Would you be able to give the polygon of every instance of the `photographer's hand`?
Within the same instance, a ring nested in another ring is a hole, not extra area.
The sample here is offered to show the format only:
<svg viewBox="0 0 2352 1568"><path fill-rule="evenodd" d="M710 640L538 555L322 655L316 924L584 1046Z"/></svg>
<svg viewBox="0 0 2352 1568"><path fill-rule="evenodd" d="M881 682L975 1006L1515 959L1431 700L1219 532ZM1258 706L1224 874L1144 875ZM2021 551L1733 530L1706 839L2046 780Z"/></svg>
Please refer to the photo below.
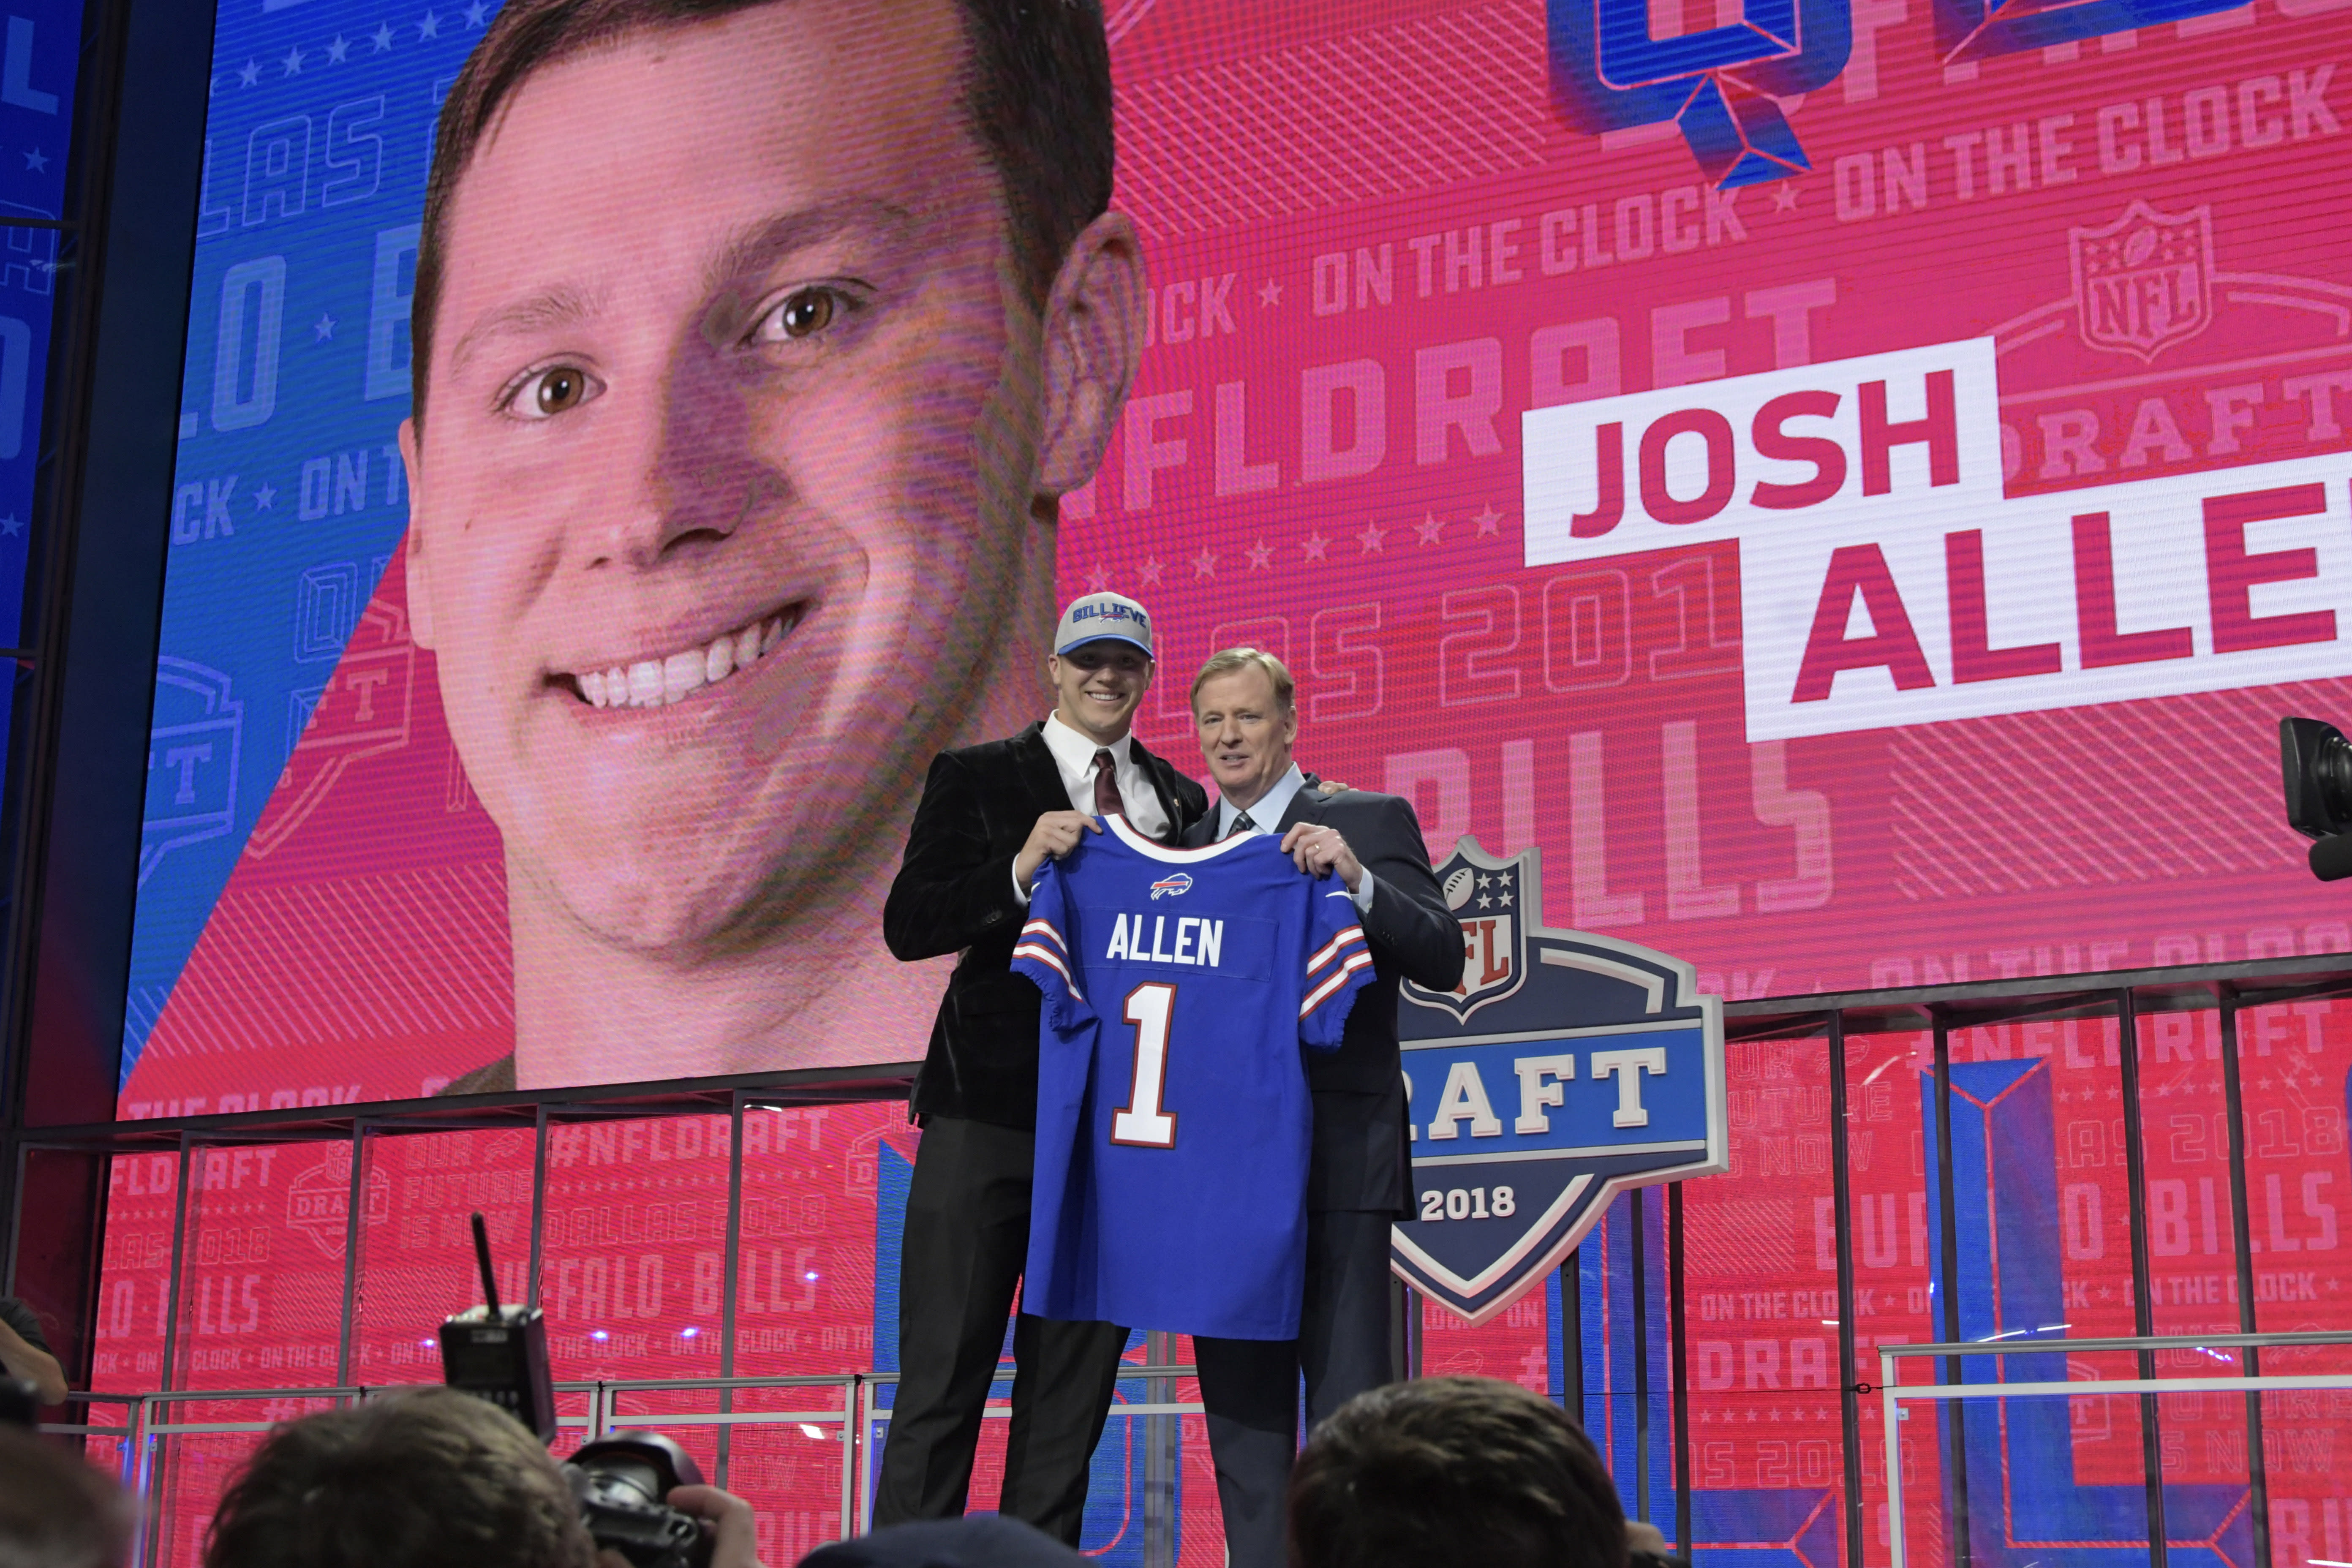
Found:
<svg viewBox="0 0 2352 1568"><path fill-rule="evenodd" d="M682 1486L672 1489L666 1500L671 1507L712 1523L715 1539L709 1568L764 1568L758 1554L754 1514L748 1501L733 1494L710 1486Z"/></svg>

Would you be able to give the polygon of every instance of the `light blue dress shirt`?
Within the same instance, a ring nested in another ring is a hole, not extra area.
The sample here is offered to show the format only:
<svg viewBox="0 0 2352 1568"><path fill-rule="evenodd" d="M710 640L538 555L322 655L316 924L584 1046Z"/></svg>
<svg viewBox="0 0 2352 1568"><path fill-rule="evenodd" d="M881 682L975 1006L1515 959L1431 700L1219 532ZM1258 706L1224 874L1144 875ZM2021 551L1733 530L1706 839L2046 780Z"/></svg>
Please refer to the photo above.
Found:
<svg viewBox="0 0 2352 1568"><path fill-rule="evenodd" d="M1302 769L1295 763L1245 813L1221 795L1218 804L1217 829L1213 841L1221 842L1232 834L1236 818L1244 814L1251 817L1251 832L1273 833L1297 795L1306 785ZM1350 891L1350 900L1360 912L1369 912L1374 891L1374 879L1367 866L1363 871L1359 887Z"/></svg>

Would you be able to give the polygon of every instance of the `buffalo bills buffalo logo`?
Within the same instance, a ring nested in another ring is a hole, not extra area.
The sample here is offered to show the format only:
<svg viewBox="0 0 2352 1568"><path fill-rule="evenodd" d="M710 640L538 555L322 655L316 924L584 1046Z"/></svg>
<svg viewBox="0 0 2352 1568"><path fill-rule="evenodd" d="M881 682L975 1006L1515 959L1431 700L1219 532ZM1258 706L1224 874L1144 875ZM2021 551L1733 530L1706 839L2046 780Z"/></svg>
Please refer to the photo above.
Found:
<svg viewBox="0 0 2352 1568"><path fill-rule="evenodd" d="M1190 890L1192 886L1192 879L1187 873L1177 872L1152 884L1150 890L1151 900L1156 901L1163 896L1180 896Z"/></svg>

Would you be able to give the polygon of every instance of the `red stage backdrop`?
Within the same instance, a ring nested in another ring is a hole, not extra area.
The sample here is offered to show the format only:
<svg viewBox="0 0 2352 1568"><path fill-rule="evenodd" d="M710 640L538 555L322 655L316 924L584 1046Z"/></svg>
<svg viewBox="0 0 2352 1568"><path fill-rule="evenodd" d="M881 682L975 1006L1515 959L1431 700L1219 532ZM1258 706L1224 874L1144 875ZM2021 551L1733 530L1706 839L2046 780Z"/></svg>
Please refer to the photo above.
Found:
<svg viewBox="0 0 2352 1568"><path fill-rule="evenodd" d="M1185 688L1207 653L1243 641L1278 651L1300 679L1302 762L1327 776L1412 796L1431 846L1542 847L1546 918L1679 953L1731 998L2352 950L2352 903L2310 879L2279 808L2275 719L2352 716L2352 3L2275 0L2158 22L2119 5L2054 7L1974 28L1960 0L1811 5L1785 60L1693 90L1688 58L1740 21L1738 5L1659 0L1613 76L1576 6L1383 0L1349 5L1115 3L1118 207L1140 232L1149 345L1094 479L1061 499L1055 593L1128 592L1157 616L1162 662L1140 733L1194 770ZM394 23L354 1L222 20L121 1113L141 1118L428 1096L518 1048L514 837L446 714L452 611L424 633L404 567L412 486L397 458L428 114L483 33L485 6ZM181 1387L424 1380L429 1322L469 1300L461 1217L486 1209L503 1258L526 1256L530 1137L468 1131L373 1145L351 1354L340 1355L347 1163L310 1144L196 1154L173 1377ZM1825 1061L1785 1044L1734 1053L1735 1178L1689 1189L1693 1431L1704 1540L1814 1553L1837 1527L1835 1313ZM713 1250L725 1215L724 1121L565 1125L553 1133L542 1295L563 1376L709 1373ZM913 1132L874 1107L748 1118L740 1372L871 1366L896 1313L874 1282ZM2326 1003L2248 1020L2247 1092L2263 1328L2338 1327L2346 1035ZM971 552L872 534L861 619L787 631L772 704L930 687L1038 631ZM2074 1333L2127 1329L2118 1065L2095 1026L1973 1030L1954 1046L1965 1064L2049 1058L2057 1238ZM2142 1031L2159 1329L2232 1325L2216 1038L2201 1019ZM1855 1253L1870 1343L1930 1337L1921 1041L1853 1041ZM121 1160L110 1224L100 1381L153 1388L163 1372L174 1161ZM960 736L929 708L920 729L797 731L778 754L807 780L811 831L896 845L927 748ZM919 985L791 1046L518 1068L538 1086L918 1058L930 994ZM2331 1468L2335 1405L2271 1401L2278 1560L2352 1557ZM1632 1442L1622 1207L1585 1252L1586 1414L1623 1460ZM1475 1329L1432 1323L1427 1363L1564 1388L1563 1303ZM830 1514L823 1436L782 1426L753 1459L771 1562L814 1540ZM2129 1400L2083 1400L2072 1431L2075 1479L2138 1497L2139 1436ZM2230 1411L2167 1404L2168 1479L2242 1485ZM540 781L583 821L608 786L625 825L639 781L588 767ZM899 452L880 431L790 471L839 489ZM1908 1479L1916 1551L1937 1531L1938 1457L1924 1423ZM1185 1563L1216 1560L1197 1446L1188 1449ZM1020 668L991 714L1041 717L1047 693ZM850 930L843 963L886 972L871 922ZM218 1472L182 1467L192 1532ZM1885 1496L1871 1415L1864 1485Z"/></svg>

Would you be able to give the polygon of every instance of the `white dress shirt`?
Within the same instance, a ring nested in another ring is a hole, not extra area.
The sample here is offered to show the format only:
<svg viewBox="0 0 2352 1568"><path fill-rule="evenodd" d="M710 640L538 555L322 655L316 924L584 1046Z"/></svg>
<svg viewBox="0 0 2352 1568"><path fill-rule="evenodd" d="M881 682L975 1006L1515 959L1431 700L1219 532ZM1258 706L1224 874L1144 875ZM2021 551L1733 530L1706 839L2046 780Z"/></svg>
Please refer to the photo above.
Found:
<svg viewBox="0 0 2352 1568"><path fill-rule="evenodd" d="M1107 748L1067 725L1055 713L1045 720L1042 734L1059 768L1073 810L1095 816L1095 756L1099 750L1109 749L1114 761L1114 777L1126 808L1128 821L1138 832L1156 840L1163 837L1170 825L1150 775L1136 762L1131 732Z"/></svg>
<svg viewBox="0 0 2352 1568"><path fill-rule="evenodd" d="M1215 841L1221 842L1234 832L1235 820L1244 813L1251 818L1251 832L1273 834L1305 782L1303 772L1295 762L1255 804L1242 812L1222 795L1219 800ZM1363 868L1359 887L1350 890L1350 900L1361 913L1370 911L1375 882L1368 867Z"/></svg>
<svg viewBox="0 0 2352 1568"><path fill-rule="evenodd" d="M1106 748L1063 722L1055 713L1045 719L1042 733L1063 780L1073 810L1095 816L1096 752L1108 748L1115 761L1113 772L1130 827L1158 841L1171 826L1151 777L1136 761L1131 732ZM1013 879L1016 900L1026 907L1030 892L1021 886L1016 869Z"/></svg>

